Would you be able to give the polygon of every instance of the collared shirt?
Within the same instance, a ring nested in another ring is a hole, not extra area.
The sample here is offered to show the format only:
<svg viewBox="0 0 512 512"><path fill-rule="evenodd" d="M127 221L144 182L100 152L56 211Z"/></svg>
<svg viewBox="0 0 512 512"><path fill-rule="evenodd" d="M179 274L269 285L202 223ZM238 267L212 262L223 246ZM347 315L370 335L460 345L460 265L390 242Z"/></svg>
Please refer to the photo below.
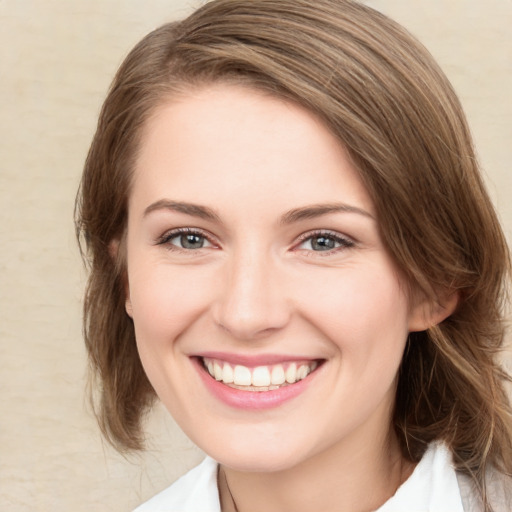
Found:
<svg viewBox="0 0 512 512"><path fill-rule="evenodd" d="M409 478L400 486L395 495L379 508L376 512L463 512L460 492L455 471L452 462L451 453L443 443L432 443L429 447ZM137 508L134 512L221 512L217 482L218 463L208 456L202 463L187 473L168 488Z"/></svg>

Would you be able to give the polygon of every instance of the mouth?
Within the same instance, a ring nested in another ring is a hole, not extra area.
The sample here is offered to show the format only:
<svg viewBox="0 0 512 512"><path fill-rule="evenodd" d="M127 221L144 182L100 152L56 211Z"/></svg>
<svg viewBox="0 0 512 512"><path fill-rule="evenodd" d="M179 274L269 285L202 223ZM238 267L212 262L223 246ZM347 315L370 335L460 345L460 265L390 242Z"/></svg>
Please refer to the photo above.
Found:
<svg viewBox="0 0 512 512"><path fill-rule="evenodd" d="M228 387L239 390L253 392L265 392L272 391L291 386L305 379L319 368L324 360L307 360L289 361L275 364L252 366L247 366L240 364L235 364L221 359L206 357L200 358L203 367L212 378Z"/></svg>
<svg viewBox="0 0 512 512"><path fill-rule="evenodd" d="M314 383L318 380L317 375L322 373L327 359L299 358L271 354L252 356L219 352L211 352L193 356L191 359L205 388L219 401L232 408L248 411L257 411L278 408L302 395L313 396L306 391L311 388L315 389Z"/></svg>

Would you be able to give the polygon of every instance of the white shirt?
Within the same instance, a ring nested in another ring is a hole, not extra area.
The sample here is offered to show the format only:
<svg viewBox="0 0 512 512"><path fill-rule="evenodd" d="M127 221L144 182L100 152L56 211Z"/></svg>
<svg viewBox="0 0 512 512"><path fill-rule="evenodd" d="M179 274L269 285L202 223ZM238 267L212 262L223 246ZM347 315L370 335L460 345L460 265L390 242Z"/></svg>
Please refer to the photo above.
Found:
<svg viewBox="0 0 512 512"><path fill-rule="evenodd" d="M455 471L453 467L451 454L444 444L438 443L432 443L411 475L399 488L393 497L380 507L376 512L463 512L460 492ZM221 512L217 483L218 463L208 456L202 463L187 473L168 488L137 508L134 512Z"/></svg>

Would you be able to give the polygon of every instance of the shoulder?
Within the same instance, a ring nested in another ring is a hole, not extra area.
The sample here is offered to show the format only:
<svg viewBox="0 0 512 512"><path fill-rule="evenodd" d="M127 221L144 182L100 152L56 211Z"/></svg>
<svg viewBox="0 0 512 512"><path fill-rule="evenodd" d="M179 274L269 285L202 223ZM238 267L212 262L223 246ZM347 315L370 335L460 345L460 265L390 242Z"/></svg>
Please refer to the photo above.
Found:
<svg viewBox="0 0 512 512"><path fill-rule="evenodd" d="M487 470L486 475L487 496L493 512L508 512L512 511L512 477L504 474L496 469L492 467ZM465 512L480 512L483 508L483 504L477 488L470 476L464 473L457 471L457 477Z"/></svg>
<svg viewBox="0 0 512 512"><path fill-rule="evenodd" d="M148 501L136 508L134 512L220 512L220 506L217 485L217 463L208 456L202 463L191 470L179 479L168 488L158 494Z"/></svg>

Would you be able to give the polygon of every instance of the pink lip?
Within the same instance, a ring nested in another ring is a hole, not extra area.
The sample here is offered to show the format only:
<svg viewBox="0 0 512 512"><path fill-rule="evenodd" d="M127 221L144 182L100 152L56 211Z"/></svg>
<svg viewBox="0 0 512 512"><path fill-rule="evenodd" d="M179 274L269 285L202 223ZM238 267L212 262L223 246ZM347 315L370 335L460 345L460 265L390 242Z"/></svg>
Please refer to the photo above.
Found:
<svg viewBox="0 0 512 512"><path fill-rule="evenodd" d="M196 357L192 357L191 359L207 389L218 399L229 406L245 410L260 410L274 408L279 406L303 393L311 384L315 378L318 371L312 372L308 377L293 384L282 387L278 389L267 391L248 391L232 388L218 381L211 377L204 367L200 358ZM236 356L236 361L232 361L224 357L214 357L210 355L204 357L210 357L241 364L241 359ZM256 366L261 363L254 363L254 358L250 358L252 363L250 366ZM289 355L286 359L282 359L278 362L290 361ZM265 359L266 364L270 364L267 356Z"/></svg>

